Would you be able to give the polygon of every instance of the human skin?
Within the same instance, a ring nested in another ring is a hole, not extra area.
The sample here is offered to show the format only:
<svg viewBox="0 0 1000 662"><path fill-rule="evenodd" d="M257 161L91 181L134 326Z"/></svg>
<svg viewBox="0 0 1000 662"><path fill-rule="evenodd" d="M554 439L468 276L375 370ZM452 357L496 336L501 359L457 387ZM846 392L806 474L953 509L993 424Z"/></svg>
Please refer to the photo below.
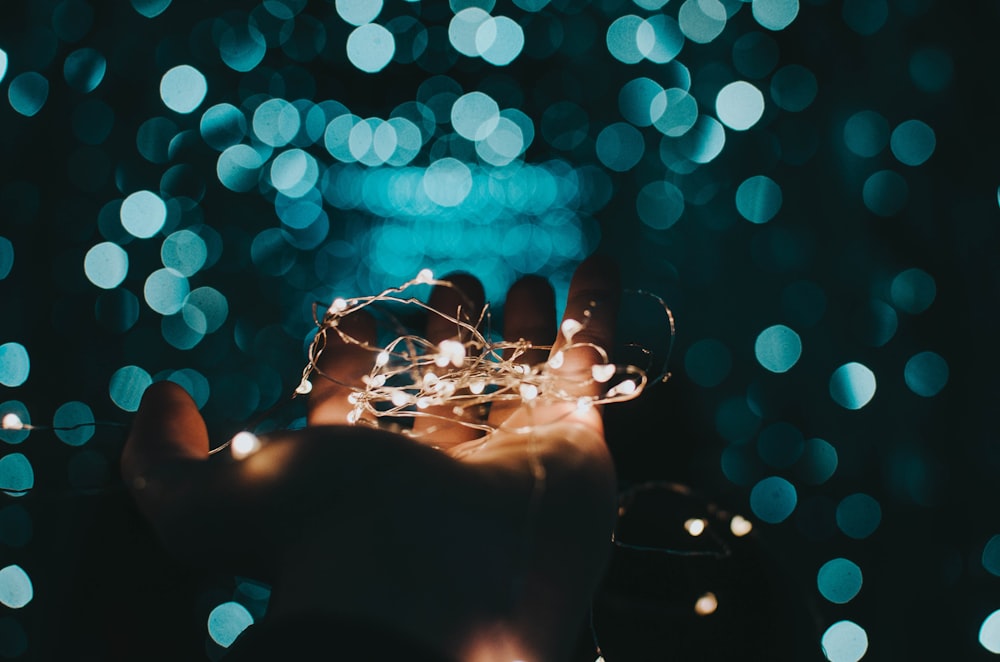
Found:
<svg viewBox="0 0 1000 662"><path fill-rule="evenodd" d="M489 424L497 428L484 444L476 431L448 420L416 419L413 437L343 423L353 406L346 400L351 390L331 380L313 379L306 429L268 434L259 450L239 461L226 454L209 455L209 433L196 405L182 388L169 382L156 383L145 392L122 455L122 472L136 502L168 550L189 561L259 578L273 586L267 619L286 622L304 616L361 621L402 636L450 658L469 662L558 661L569 656L610 553L616 506L616 479L598 407L582 410L558 401L492 407ZM592 257L577 268L569 290L565 318L588 321L573 341L611 347L620 289L615 266ZM512 285L505 307L504 338L560 348L567 340L557 332L553 291L545 280L529 276ZM341 383L356 381L371 368L372 351L331 338L318 367ZM601 359L593 351L578 349L568 352L562 371L569 383ZM459 293L439 286L432 294L431 305L441 310L456 309ZM356 314L350 332L358 340L374 342L374 322ZM456 335L456 326L432 320L425 334L434 343ZM463 274L452 279L472 300L482 300L481 285ZM533 363L544 361L549 352L535 348L522 360Z"/></svg>

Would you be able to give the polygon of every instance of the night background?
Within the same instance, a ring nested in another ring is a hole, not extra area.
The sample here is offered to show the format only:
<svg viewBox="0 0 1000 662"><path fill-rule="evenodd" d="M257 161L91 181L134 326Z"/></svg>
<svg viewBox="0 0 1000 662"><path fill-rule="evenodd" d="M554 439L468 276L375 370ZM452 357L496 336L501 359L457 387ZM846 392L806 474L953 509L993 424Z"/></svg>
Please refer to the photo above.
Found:
<svg viewBox="0 0 1000 662"><path fill-rule="evenodd" d="M117 467L127 425L146 385L167 378L189 389L220 444L260 414L262 428L297 424L302 414L290 401L314 331L312 303L377 292L413 278L420 269L471 272L481 279L499 320L506 288L524 273L542 273L564 297L574 265L596 250L618 259L626 287L654 292L668 303L678 323L666 382L605 414L621 487L636 496L619 527L619 541L650 549L617 549L592 619L606 661L776 659L802 660L991 659L1000 649L999 405L1000 216L998 206L997 6L927 0L585 0L321 1L40 0L3 3L0 37L0 415L14 413L25 423L75 430L0 430L0 659L220 659L237 632L266 611L268 588L252 579L193 570L166 557L129 503ZM662 312L625 307L621 332L663 352L667 330ZM736 514L752 522L752 533L735 535ZM597 656L585 630L579 660ZM684 525L702 518L701 536Z"/></svg>

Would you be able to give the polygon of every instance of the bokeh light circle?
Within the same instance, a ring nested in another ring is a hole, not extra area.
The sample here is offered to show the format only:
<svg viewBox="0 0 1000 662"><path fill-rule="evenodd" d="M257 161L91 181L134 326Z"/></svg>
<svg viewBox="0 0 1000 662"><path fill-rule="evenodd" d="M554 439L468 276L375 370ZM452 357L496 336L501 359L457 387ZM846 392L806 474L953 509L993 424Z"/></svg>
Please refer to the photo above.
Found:
<svg viewBox="0 0 1000 662"><path fill-rule="evenodd" d="M835 402L846 409L855 410L861 409L870 402L876 391L877 385L874 373L866 366L857 362L849 362L836 369L832 375L829 384L829 389L831 396Z"/></svg>
<svg viewBox="0 0 1000 662"><path fill-rule="evenodd" d="M18 565L13 564L0 569L0 603L12 609L19 609L24 607L34 598L34 591L30 578L25 570Z"/></svg>
<svg viewBox="0 0 1000 662"><path fill-rule="evenodd" d="M865 182L863 189L863 200L868 209L879 216L888 217L895 215L905 206L909 196L909 187L905 179L899 174L890 170L881 170L871 175Z"/></svg>
<svg viewBox="0 0 1000 662"><path fill-rule="evenodd" d="M12 108L20 114L29 117L36 115L44 105L49 96L49 84L47 78L36 72L26 72L19 75L12 80L8 88L8 99Z"/></svg>
<svg viewBox="0 0 1000 662"><path fill-rule="evenodd" d="M383 69L392 59L395 52L395 41L391 32L381 25L370 23L356 28L349 34L346 47L349 60L357 69L367 73L375 73Z"/></svg>
<svg viewBox="0 0 1000 662"><path fill-rule="evenodd" d="M779 185L770 178L764 175L758 175L745 179L737 189L735 198L737 210L743 218L755 224L762 224L771 220L780 210L783 200L782 190Z"/></svg>
<svg viewBox="0 0 1000 662"><path fill-rule="evenodd" d="M133 236L139 238L149 238L155 235L163 226L167 217L167 211L166 204L160 196L148 190L141 190L130 194L122 203L120 210L120 216L123 227Z"/></svg>
<svg viewBox="0 0 1000 662"><path fill-rule="evenodd" d="M84 258L84 271L89 281L102 289L113 289L120 285L127 275L129 266L128 254L118 245L112 242L102 242L89 249Z"/></svg>
<svg viewBox="0 0 1000 662"><path fill-rule="evenodd" d="M934 301L937 291L936 283L933 277L925 271L918 268L911 268L901 272L894 277L890 286L890 297L893 305L896 309L909 314L918 314L927 310Z"/></svg>
<svg viewBox="0 0 1000 662"><path fill-rule="evenodd" d="M825 599L835 604L845 604L854 598L862 588L863 578L860 567L848 559L842 558L835 558L825 563L819 570L817 574L817 583L818 589Z"/></svg>
<svg viewBox="0 0 1000 662"><path fill-rule="evenodd" d="M228 648L246 628L253 624L254 620L249 611L242 605L237 602L230 601L217 606L210 612L207 623L208 632L213 641L223 647Z"/></svg>
<svg viewBox="0 0 1000 662"><path fill-rule="evenodd" d="M56 429L55 434L61 441L71 446L80 446L86 443L94 434L94 415L90 407L83 402L71 401L65 403L58 408L53 417L53 427L58 428L73 428L71 429Z"/></svg>
<svg viewBox="0 0 1000 662"><path fill-rule="evenodd" d="M27 494L34 486L35 479L33 467L27 457L21 453L9 453L0 458L0 489L10 496L18 497Z"/></svg>
<svg viewBox="0 0 1000 662"><path fill-rule="evenodd" d="M784 521L794 510L797 504L797 493L794 486L787 480L778 476L771 476L760 481L752 488L750 496L750 506L755 515L763 521L774 524Z"/></svg>
<svg viewBox="0 0 1000 662"><path fill-rule="evenodd" d="M169 315L180 311L185 298L189 292L189 285L187 279L176 270L164 267L155 271L147 277L144 288L144 298L151 309L163 315Z"/></svg>
<svg viewBox="0 0 1000 662"><path fill-rule="evenodd" d="M932 128L922 121L916 120L908 120L897 126L893 131L890 137L890 148L894 156L902 163L909 166L919 166L926 162L934 152L936 145L936 137Z"/></svg>
<svg viewBox="0 0 1000 662"><path fill-rule="evenodd" d="M654 181L644 186L637 197L636 205L639 218L647 226L656 230L663 230L672 227L681 217L685 209L684 194L673 184L666 181Z"/></svg>
<svg viewBox="0 0 1000 662"><path fill-rule="evenodd" d="M836 512L837 525L844 534L853 539L864 539L871 535L878 527L881 521L882 511L878 501L866 493L857 493L845 497L838 505Z"/></svg>
<svg viewBox="0 0 1000 662"><path fill-rule="evenodd" d="M938 394L945 386L949 377L949 367L945 359L935 352L925 351L912 356L907 362L904 369L904 379L907 386L913 393L923 397L932 397Z"/></svg>
<svg viewBox="0 0 1000 662"><path fill-rule="evenodd" d="M179 65L167 71L163 76L160 83L160 95L163 102L170 109L181 114L187 114L193 112L203 102L208 90L207 79L199 70L189 65Z"/></svg>
<svg viewBox="0 0 1000 662"><path fill-rule="evenodd" d="M140 367L132 365L120 367L112 376L109 383L109 396L114 403L124 411L133 412L137 411L143 394L152 383L152 379L149 373Z"/></svg>
<svg viewBox="0 0 1000 662"><path fill-rule="evenodd" d="M784 325L779 324L764 329L758 336L755 342L755 356L762 367L774 373L785 373L794 366L802 355L802 343L799 334L792 329Z"/></svg>
<svg viewBox="0 0 1000 662"><path fill-rule="evenodd" d="M27 350L21 343L9 342L0 345L0 384L11 388L21 386L27 380L30 373L30 358Z"/></svg>
<svg viewBox="0 0 1000 662"><path fill-rule="evenodd" d="M799 11L799 0L752 0L751 6L754 19L763 27L769 30L778 31L788 27L795 19Z"/></svg>
<svg viewBox="0 0 1000 662"><path fill-rule="evenodd" d="M868 647L868 640L866 631L854 622L847 620L842 620L830 626L822 635L821 644L824 654L830 662L857 662L866 654Z"/></svg>
<svg viewBox="0 0 1000 662"><path fill-rule="evenodd" d="M735 81L722 88L717 95L715 105L718 118L729 128L739 131L744 131L755 125L762 117L765 107L763 94L751 83L744 81Z"/></svg>

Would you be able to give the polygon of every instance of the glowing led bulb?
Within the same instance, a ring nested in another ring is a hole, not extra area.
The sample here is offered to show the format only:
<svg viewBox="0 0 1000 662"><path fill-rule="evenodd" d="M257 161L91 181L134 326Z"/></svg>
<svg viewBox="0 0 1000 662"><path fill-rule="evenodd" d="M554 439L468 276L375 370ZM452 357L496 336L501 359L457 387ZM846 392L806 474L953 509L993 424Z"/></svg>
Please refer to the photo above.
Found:
<svg viewBox="0 0 1000 662"><path fill-rule="evenodd" d="M236 434L230 441L230 447L232 455L236 460L241 460L254 453L261 447L261 443L258 437L252 433L247 431L243 431Z"/></svg>
<svg viewBox="0 0 1000 662"><path fill-rule="evenodd" d="M305 395L310 393L312 389L312 384L307 378L303 378L300 383L295 389L296 393Z"/></svg>
<svg viewBox="0 0 1000 662"><path fill-rule="evenodd" d="M579 397L576 402L576 411L582 413L587 411L594 405L591 399L587 397Z"/></svg>
<svg viewBox="0 0 1000 662"><path fill-rule="evenodd" d="M538 389L535 385L527 383L522 383L519 388L520 394L523 400L528 401L535 399L538 395Z"/></svg>
<svg viewBox="0 0 1000 662"><path fill-rule="evenodd" d="M550 368L557 369L561 368L564 364L565 355L562 351L558 351L548 359L548 364Z"/></svg>
<svg viewBox="0 0 1000 662"><path fill-rule="evenodd" d="M417 399L416 406L420 409L425 409L429 407L432 402L431 398L427 397L422 397Z"/></svg>
<svg viewBox="0 0 1000 662"><path fill-rule="evenodd" d="M400 407L408 405L411 401L411 397L405 391L397 390L392 392L391 399L392 402L395 406Z"/></svg>
<svg viewBox="0 0 1000 662"><path fill-rule="evenodd" d="M701 535L705 530L707 523L704 519L696 518L685 520L684 527L691 536L696 537Z"/></svg>
<svg viewBox="0 0 1000 662"><path fill-rule="evenodd" d="M595 381L600 383L604 383L611 379L611 378L615 373L617 367L613 364L596 364L592 366L592 376Z"/></svg>
<svg viewBox="0 0 1000 662"><path fill-rule="evenodd" d="M328 313L335 314L341 312L347 308L348 304L346 300L339 297L334 299L329 308Z"/></svg>
<svg viewBox="0 0 1000 662"><path fill-rule="evenodd" d="M485 386L485 382L481 380L477 380L469 383L469 389L471 393L477 395L483 393Z"/></svg>
<svg viewBox="0 0 1000 662"><path fill-rule="evenodd" d="M568 318L563 321L561 325L561 331L568 341L571 341L573 336L583 328L583 324L575 319Z"/></svg>
<svg viewBox="0 0 1000 662"><path fill-rule="evenodd" d="M616 389L618 393L626 395L631 395L635 393L637 389L637 386L635 382L631 380L625 380L617 385Z"/></svg>
<svg viewBox="0 0 1000 662"><path fill-rule="evenodd" d="M17 414L11 412L4 415L0 424L4 430L20 430L24 428L24 425L20 418Z"/></svg>
<svg viewBox="0 0 1000 662"><path fill-rule="evenodd" d="M380 388L385 385L386 381L386 376L383 374L379 374L374 376L371 380L371 385L376 388Z"/></svg>
<svg viewBox="0 0 1000 662"><path fill-rule="evenodd" d="M712 614L717 610L718 604L718 600L714 593L710 592L707 592L697 599L694 610L697 614L702 616Z"/></svg>
<svg viewBox="0 0 1000 662"><path fill-rule="evenodd" d="M377 367L381 367L385 366L388 362L390 357L388 352L382 350L376 357L375 364Z"/></svg>
<svg viewBox="0 0 1000 662"><path fill-rule="evenodd" d="M349 425L354 425L358 420L360 416L359 410L355 409L351 411L346 415L346 420Z"/></svg>
<svg viewBox="0 0 1000 662"><path fill-rule="evenodd" d="M438 383L439 379L435 373L429 371L423 375L423 384L424 388L431 389Z"/></svg>
<svg viewBox="0 0 1000 662"><path fill-rule="evenodd" d="M741 537L750 533L753 527L752 522L739 515L735 515L730 522L730 529L733 535L737 537Z"/></svg>
<svg viewBox="0 0 1000 662"><path fill-rule="evenodd" d="M438 346L439 353L434 362L440 367L446 367L449 363L456 367L462 367L466 354L465 346L459 341L448 339L440 342Z"/></svg>
<svg viewBox="0 0 1000 662"><path fill-rule="evenodd" d="M420 270L415 279L416 284L431 284L434 278L433 272L429 269L425 268Z"/></svg>

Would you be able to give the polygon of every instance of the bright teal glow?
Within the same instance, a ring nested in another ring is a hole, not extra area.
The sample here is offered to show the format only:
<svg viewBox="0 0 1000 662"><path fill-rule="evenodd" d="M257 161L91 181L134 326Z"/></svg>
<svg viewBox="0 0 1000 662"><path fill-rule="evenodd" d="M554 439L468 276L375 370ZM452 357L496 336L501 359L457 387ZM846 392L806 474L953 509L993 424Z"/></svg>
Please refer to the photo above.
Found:
<svg viewBox="0 0 1000 662"><path fill-rule="evenodd" d="M150 162L161 164L170 160L169 153L169 146L178 133L178 127L173 121L162 117L156 117L148 119L140 125L136 135L136 147L140 154Z"/></svg>
<svg viewBox="0 0 1000 662"><path fill-rule="evenodd" d="M0 237L0 280L5 279L10 273L14 265L15 257L14 248L12 242L4 237Z"/></svg>
<svg viewBox="0 0 1000 662"><path fill-rule="evenodd" d="M638 30L645 20L638 16L629 14L618 18L610 25L606 34L606 45L611 55L616 59L626 64L636 64L644 58L644 54L640 49L637 38Z"/></svg>
<svg viewBox="0 0 1000 662"><path fill-rule="evenodd" d="M0 81L2 81L7 72L8 64L8 57L7 52L0 48Z"/></svg>
<svg viewBox="0 0 1000 662"><path fill-rule="evenodd" d="M147 18L154 18L160 14L168 8L172 0L131 0L132 6L138 13Z"/></svg>
<svg viewBox="0 0 1000 662"><path fill-rule="evenodd" d="M164 225L167 215L167 210L164 201L156 194L150 191L142 190L130 194L122 203L120 210L120 216L123 227L131 234L138 238L149 238L155 235Z"/></svg>
<svg viewBox="0 0 1000 662"><path fill-rule="evenodd" d="M9 453L0 458L0 489L12 496L21 496L34 487L34 474L32 466L27 457L20 453Z"/></svg>
<svg viewBox="0 0 1000 662"><path fill-rule="evenodd" d="M509 164L521 154L525 148L523 133L519 125L506 117L500 117L496 129L483 141L478 142L476 146L477 154L486 162L496 166L503 166Z"/></svg>
<svg viewBox="0 0 1000 662"><path fill-rule="evenodd" d="M145 283L144 290L144 298L151 309L163 315L169 315L180 311L185 298L189 292L188 280L181 273L169 268L161 268L150 274Z"/></svg>
<svg viewBox="0 0 1000 662"><path fill-rule="evenodd" d="M239 603L230 601L219 605L210 612L207 624L209 634L214 641L222 647L229 647L246 628L253 624L254 620L249 611Z"/></svg>
<svg viewBox="0 0 1000 662"><path fill-rule="evenodd" d="M868 639L865 630L855 623L848 620L842 620L830 626L822 635L821 644L824 654L830 662L857 662L867 653Z"/></svg>
<svg viewBox="0 0 1000 662"><path fill-rule="evenodd" d="M161 335L166 342L177 349L188 350L196 346L204 337L207 324L203 313L194 306L184 306L180 313L164 316L161 320Z"/></svg>
<svg viewBox="0 0 1000 662"><path fill-rule="evenodd" d="M936 137L933 129L923 122L918 120L909 120L900 124L893 130L890 140L890 147L893 154L903 165L919 166L928 160L935 150L936 144Z"/></svg>
<svg viewBox="0 0 1000 662"><path fill-rule="evenodd" d="M619 109L624 119L637 126L644 127L651 126L654 120L659 118L666 108L666 96L662 95L663 89L659 84L648 78L642 77L630 81L623 86L618 96ZM659 102L658 112L654 113L654 101L659 98L663 100Z"/></svg>
<svg viewBox="0 0 1000 662"><path fill-rule="evenodd" d="M61 427L70 428L78 425L75 429L63 430L54 430L57 437L66 444L72 446L83 446L94 434L94 424L95 419L91 408L83 402L71 401L63 404L56 411L53 418L53 426L57 428Z"/></svg>
<svg viewBox="0 0 1000 662"><path fill-rule="evenodd" d="M783 422L778 422L765 427L760 433L757 443L758 455L770 466L778 469L791 466L802 456L804 449L804 438L800 430L791 424Z"/></svg>
<svg viewBox="0 0 1000 662"><path fill-rule="evenodd" d="M472 188L472 174L468 166L460 161L451 157L447 157L436 161L427 168L423 177L423 187L430 200L443 207L454 207L462 203L468 196Z"/></svg>
<svg viewBox="0 0 1000 662"><path fill-rule="evenodd" d="M194 369L186 368L172 372L168 377L168 380L178 384L184 388L190 394L196 405L200 408L204 407L210 396L210 385L208 379L204 377L201 373Z"/></svg>
<svg viewBox="0 0 1000 662"><path fill-rule="evenodd" d="M227 298L220 292L214 288L207 286L202 286L190 292L186 300L183 310L184 314L188 314L189 306L195 307L202 313L205 323L205 333L211 333L219 329L226 320L229 312Z"/></svg>
<svg viewBox="0 0 1000 662"><path fill-rule="evenodd" d="M500 248L505 262L518 272L525 273L532 273L544 266L552 254L552 244L548 233L539 228L528 223L523 223L515 226L505 233Z"/></svg>
<svg viewBox="0 0 1000 662"><path fill-rule="evenodd" d="M0 418L10 413L16 414L21 421L26 425L31 423L30 413L22 402L16 400L12 400L0 404ZM10 444L18 444L27 439L30 433L29 429L15 430L8 430L0 428L0 440Z"/></svg>
<svg viewBox="0 0 1000 662"><path fill-rule="evenodd" d="M868 158L873 157L883 150L889 141L889 123L883 116L873 111L861 111L851 116L846 122L844 130L844 141L850 151L859 156Z"/></svg>
<svg viewBox="0 0 1000 662"><path fill-rule="evenodd" d="M831 396L835 402L846 409L857 410L867 405L875 394L877 384L874 373L864 365L856 362L850 362L839 367L832 375L829 384L829 389Z"/></svg>
<svg viewBox="0 0 1000 662"><path fill-rule="evenodd" d="M33 586L27 573L18 565L10 565L0 569L0 602L9 608L18 609L27 605L33 598Z"/></svg>
<svg viewBox="0 0 1000 662"><path fill-rule="evenodd" d="M924 271L917 268L912 268L900 272L893 280L890 287L890 295L893 305L900 311L911 314L919 314L928 309L936 297L936 284L934 278Z"/></svg>
<svg viewBox="0 0 1000 662"><path fill-rule="evenodd" d="M727 14L724 6L717 0L685 0L678 11L678 22L681 32L692 42L704 44L710 42L720 35L726 26Z"/></svg>
<svg viewBox="0 0 1000 662"><path fill-rule="evenodd" d="M988 651L995 654L1000 654L1000 610L997 610L988 616L982 624L979 633L979 642Z"/></svg>
<svg viewBox="0 0 1000 662"><path fill-rule="evenodd" d="M286 145L291 142L299 131L301 124L300 114L294 105L283 99L271 99L259 105L253 114L252 127L254 134L264 143L273 147L278 147Z"/></svg>
<svg viewBox="0 0 1000 662"><path fill-rule="evenodd" d="M616 123L604 128L598 136L596 143L596 153L599 159L608 169L618 172L624 172L631 169L639 163L645 151L645 145L641 132L631 125L624 123Z"/></svg>
<svg viewBox="0 0 1000 662"><path fill-rule="evenodd" d="M792 112L798 112L807 108L814 100L817 94L818 86L816 76L808 69L800 65L788 65L778 70L771 79L771 97L780 108Z"/></svg>
<svg viewBox="0 0 1000 662"><path fill-rule="evenodd" d="M361 118L351 114L343 114L330 121L324 133L324 143L327 150L333 157L343 162L353 162L357 160L351 150L351 136L355 126L363 122Z"/></svg>
<svg viewBox="0 0 1000 662"><path fill-rule="evenodd" d="M377 18L383 7L383 0L336 0L335 7L338 14L345 22L355 26L360 26L370 22Z"/></svg>
<svg viewBox="0 0 1000 662"><path fill-rule="evenodd" d="M200 123L200 132L202 137L209 146L219 151L240 143L246 135L247 123L244 114L236 107L227 103L221 103L211 107L203 113Z"/></svg>
<svg viewBox="0 0 1000 662"><path fill-rule="evenodd" d="M820 568L817 575L817 582L818 590L825 599L836 604L845 604L855 597L861 589L863 582L862 572L859 566L845 558L837 558L829 561Z"/></svg>
<svg viewBox="0 0 1000 662"><path fill-rule="evenodd" d="M763 94L751 83L744 81L735 81L722 88L716 98L716 111L719 118L725 125L735 130L742 131L749 129L757 123L763 115L764 107L764 101Z"/></svg>
<svg viewBox="0 0 1000 662"><path fill-rule="evenodd" d="M839 460L835 447L823 439L813 438L806 441L802 458L797 468L797 473L804 482L814 485L819 485L827 481L836 471Z"/></svg>
<svg viewBox="0 0 1000 662"><path fill-rule="evenodd" d="M871 175L865 182L863 189L863 199L866 206L870 211L880 216L887 217L895 215L903 208L907 201L909 194L909 188L905 179L899 174L890 170L881 170Z"/></svg>
<svg viewBox="0 0 1000 662"><path fill-rule="evenodd" d="M218 40L219 54L224 63L233 70L239 72L249 72L258 66L266 54L267 46L265 38L253 25L234 25L226 28Z"/></svg>
<svg viewBox="0 0 1000 662"><path fill-rule="evenodd" d="M207 81L204 75L197 69L189 65L179 65L167 71L163 76L160 83L160 96L165 105L170 109L181 114L187 114L193 112L203 101L207 93Z"/></svg>
<svg viewBox="0 0 1000 662"><path fill-rule="evenodd" d="M132 412L137 411L143 394L152 383L152 379L148 372L138 366L128 365L117 370L112 376L109 383L109 395L111 399L117 406L125 411Z"/></svg>
<svg viewBox="0 0 1000 662"><path fill-rule="evenodd" d="M448 29L449 42L461 54L470 57L476 57L482 53L476 44L477 29L492 18L488 12L479 7L468 7L457 12L450 21Z"/></svg>
<svg viewBox="0 0 1000 662"><path fill-rule="evenodd" d="M522 52L525 42L523 30L517 22L505 16L499 16L485 21L478 27L475 37L475 47L485 61L496 66L505 66L514 60Z"/></svg>
<svg viewBox="0 0 1000 662"><path fill-rule="evenodd" d="M179 230L169 235L164 241L161 247L161 260L164 266L175 270L185 277L194 276L204 265L209 254L204 240L197 234L189 230Z"/></svg>
<svg viewBox="0 0 1000 662"><path fill-rule="evenodd" d="M774 31L782 30L792 23L799 12L799 0L752 0L752 13L754 18L762 27Z"/></svg>
<svg viewBox="0 0 1000 662"><path fill-rule="evenodd" d="M656 230L663 230L671 227L679 220L684 211L685 205L683 193L672 183L664 181L654 181L644 186L637 197L636 206L640 220L647 226Z"/></svg>
<svg viewBox="0 0 1000 662"><path fill-rule="evenodd" d="M680 26L675 19L664 14L657 14L643 21L636 31L636 44L645 58L657 64L664 64L670 62L679 54L683 47L685 39Z"/></svg>
<svg viewBox="0 0 1000 662"><path fill-rule="evenodd" d="M257 186L259 179L259 171L264 161L260 153L251 146L243 144L237 144L224 150L220 155L217 164L217 175L221 183L229 189L238 192L246 192Z"/></svg>
<svg viewBox="0 0 1000 662"><path fill-rule="evenodd" d="M86 254L84 260L84 270L87 277L93 284L104 289L113 289L120 285L127 275L129 266L128 254L118 245L112 242L103 242L92 247Z"/></svg>
<svg viewBox="0 0 1000 662"><path fill-rule="evenodd" d="M497 127L499 120L499 106L493 98L481 92L471 92L458 98L452 106L450 115L452 124L458 134L470 140L478 141L487 138Z"/></svg>
<svg viewBox="0 0 1000 662"><path fill-rule="evenodd" d="M908 360L904 369L904 379L909 389L916 394L925 397L932 397L938 394L947 383L949 375L949 368L947 362L939 355L929 350L915 355Z"/></svg>
<svg viewBox="0 0 1000 662"><path fill-rule="evenodd" d="M374 73L380 71L391 61L395 51L395 42L392 33L378 24L369 23L354 29L347 38L347 54L350 61L356 68L367 73Z"/></svg>
<svg viewBox="0 0 1000 662"><path fill-rule="evenodd" d="M763 175L757 175L744 180L737 189L735 198L737 211L747 220L756 224L762 224L771 220L780 210L783 200L782 191L778 184L768 177Z"/></svg>
<svg viewBox="0 0 1000 662"><path fill-rule="evenodd" d="M411 121L402 117L392 117L386 124L393 129L395 136L395 149L387 160L387 164L394 166L404 166L408 164L418 155L423 143L420 129Z"/></svg>
<svg viewBox="0 0 1000 662"><path fill-rule="evenodd" d="M707 388L714 387L722 383L729 374L732 367L732 355L728 348L721 341L709 338L701 340L693 344L685 354L684 362L685 370L691 380L700 386Z"/></svg>
<svg viewBox="0 0 1000 662"><path fill-rule="evenodd" d="M775 373L784 373L793 367L801 357L802 345L800 335L787 326L779 324L767 328L760 333L755 342L755 355L759 363L766 369Z"/></svg>
<svg viewBox="0 0 1000 662"><path fill-rule="evenodd" d="M17 387L22 385L27 379L30 373L30 360L28 352L22 344L15 342L8 342L0 346L0 384L9 387Z"/></svg>
<svg viewBox="0 0 1000 662"><path fill-rule="evenodd" d="M697 120L692 128L682 136L678 143L679 151L687 158L694 163L703 164L710 162L722 152L725 144L725 131L722 125L714 118L702 115Z"/></svg>
<svg viewBox="0 0 1000 662"><path fill-rule="evenodd" d="M771 476L760 481L752 488L750 496L750 506L755 515L763 521L774 524L785 520L794 510L797 504L797 494L793 485L783 478L776 476Z"/></svg>
<svg viewBox="0 0 1000 662"><path fill-rule="evenodd" d="M853 539L864 539L871 535L879 526L881 519L881 508L877 500L865 493L856 493L844 498L837 507L836 518L838 526L844 534Z"/></svg>
<svg viewBox="0 0 1000 662"><path fill-rule="evenodd" d="M315 186L319 173L319 169L315 158L303 150L297 149L290 149L281 153L272 161L270 175L271 183L275 188L286 196L299 199Z"/></svg>
<svg viewBox="0 0 1000 662"><path fill-rule="evenodd" d="M64 61L63 72L67 84L73 89L82 93L89 93L98 87L102 81L106 72L107 64L105 57L97 51L91 48L81 48L69 54Z"/></svg>
<svg viewBox="0 0 1000 662"><path fill-rule="evenodd" d="M662 100L659 94L651 108L651 114L660 108L664 109L659 116L653 115L655 127L663 134L670 137L679 137L688 132L695 124L698 118L698 109L697 102L694 97L684 90L679 88L669 88L662 93Z"/></svg>
<svg viewBox="0 0 1000 662"><path fill-rule="evenodd" d="M888 18L889 8L886 0L844 0L842 7L842 16L846 24L859 34L865 36L870 36L882 28Z"/></svg>
<svg viewBox="0 0 1000 662"><path fill-rule="evenodd" d="M39 112L46 102L49 92L49 84L46 78L37 72L27 72L19 75L11 81L8 91L8 99L13 109L22 115L29 117L33 116Z"/></svg>
<svg viewBox="0 0 1000 662"><path fill-rule="evenodd" d="M981 559L983 567L990 573L996 576L1000 576L1000 535L993 535L985 545L982 554Z"/></svg>

